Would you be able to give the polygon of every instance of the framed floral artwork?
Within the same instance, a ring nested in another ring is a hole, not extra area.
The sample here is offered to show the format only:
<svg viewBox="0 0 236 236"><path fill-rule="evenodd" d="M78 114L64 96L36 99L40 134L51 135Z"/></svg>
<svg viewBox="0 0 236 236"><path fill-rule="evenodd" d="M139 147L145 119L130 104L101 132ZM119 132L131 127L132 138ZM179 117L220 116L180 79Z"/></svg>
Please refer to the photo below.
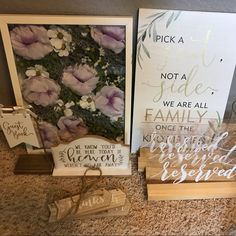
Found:
<svg viewBox="0 0 236 236"><path fill-rule="evenodd" d="M131 98L131 83L132 17L106 17L84 16L50 16L28 15L0 15L0 27L17 105L23 105L30 104L40 120L40 132L46 147L50 148L61 143L66 143L87 135L101 136L113 141L129 144L130 140Z"/></svg>

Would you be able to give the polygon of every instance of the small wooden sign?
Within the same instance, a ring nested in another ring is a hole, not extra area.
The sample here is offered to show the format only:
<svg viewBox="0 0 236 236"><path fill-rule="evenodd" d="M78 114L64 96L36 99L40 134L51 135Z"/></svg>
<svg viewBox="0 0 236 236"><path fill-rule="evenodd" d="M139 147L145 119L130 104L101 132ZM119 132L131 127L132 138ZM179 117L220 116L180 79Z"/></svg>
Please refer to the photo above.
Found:
<svg viewBox="0 0 236 236"><path fill-rule="evenodd" d="M124 192L119 189L113 189L109 190L103 189L99 189L95 191L90 193L86 193L81 199L81 195L77 195L59 200L52 203L48 205L50 212L49 222L53 222L65 219L68 217L73 216L77 218L94 218L110 216L123 216L128 214L131 205Z"/></svg>
<svg viewBox="0 0 236 236"><path fill-rule="evenodd" d="M37 147L40 147L40 145L37 134L34 127L32 119L30 115L31 114L24 113L26 114L18 113L2 113L0 116L0 125L2 129L10 147L11 148L19 144L24 143Z"/></svg>
<svg viewBox="0 0 236 236"><path fill-rule="evenodd" d="M85 136L85 137L75 140L68 144L61 144L56 147L52 147L52 152L55 164L53 175L83 175L88 166L99 167L102 171L102 175L131 175L131 170L129 157L130 153L129 150L129 146L118 143L114 143L107 139L96 136ZM99 171L90 171L88 175L99 175Z"/></svg>
<svg viewBox="0 0 236 236"><path fill-rule="evenodd" d="M84 218L94 218L109 217L113 217L124 216L128 215L129 211L131 207L131 204L127 198L126 198L125 202L123 206L121 206L109 209L110 210L103 211L96 214L89 215L85 215L78 218L86 219Z"/></svg>

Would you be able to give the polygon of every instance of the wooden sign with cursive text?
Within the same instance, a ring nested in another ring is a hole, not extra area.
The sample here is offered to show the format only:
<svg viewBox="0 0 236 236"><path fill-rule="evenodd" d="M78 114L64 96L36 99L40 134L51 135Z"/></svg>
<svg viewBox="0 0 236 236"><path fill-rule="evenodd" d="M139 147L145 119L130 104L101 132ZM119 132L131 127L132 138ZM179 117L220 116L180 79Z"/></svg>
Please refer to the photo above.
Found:
<svg viewBox="0 0 236 236"><path fill-rule="evenodd" d="M129 146L118 143L114 143L107 139L92 135L77 139L68 144L61 144L56 147L52 147L52 152L55 164L53 175L83 175L88 166L98 167L101 168L103 175L130 175L131 173L129 157ZM100 173L97 171L92 171L88 173L91 175L97 175Z"/></svg>
<svg viewBox="0 0 236 236"><path fill-rule="evenodd" d="M0 117L0 125L2 129L10 147L11 148L21 143L25 143L36 147L40 147L40 145L38 139L37 134L34 127L31 116L29 114L15 113L17 114L11 113L2 113Z"/></svg>

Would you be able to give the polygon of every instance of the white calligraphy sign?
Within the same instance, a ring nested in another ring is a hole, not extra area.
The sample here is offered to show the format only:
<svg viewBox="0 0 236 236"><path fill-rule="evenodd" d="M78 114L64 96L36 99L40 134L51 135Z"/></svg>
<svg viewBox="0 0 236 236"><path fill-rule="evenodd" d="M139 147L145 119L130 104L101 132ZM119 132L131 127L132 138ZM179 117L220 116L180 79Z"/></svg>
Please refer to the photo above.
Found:
<svg viewBox="0 0 236 236"><path fill-rule="evenodd" d="M40 144L30 115L29 114L15 113L17 114L9 113L2 113L0 117L0 125L8 142L8 143L11 148L21 143L25 143L36 147L40 147Z"/></svg>
<svg viewBox="0 0 236 236"><path fill-rule="evenodd" d="M91 135L75 140L68 144L61 144L56 147L51 148L55 164L54 175L83 175L88 166L98 167L101 168L103 175L127 175L131 174L130 165L129 155L130 153L129 146L118 143L114 143L104 138L97 136ZM95 175L100 173L96 172Z"/></svg>
<svg viewBox="0 0 236 236"><path fill-rule="evenodd" d="M161 134L167 131L173 134L195 132L198 126L207 125L209 120L217 120L220 124L223 118L236 63L236 31L231 29L236 29L236 14L203 12L179 11L158 10L150 9L140 9L139 14L139 19L137 43L136 68L133 127L131 152L136 152L143 143L150 141L150 132L154 129Z"/></svg>
<svg viewBox="0 0 236 236"><path fill-rule="evenodd" d="M190 138L186 138L183 143L172 143L173 136L168 136L168 142L166 143L163 142L159 144L153 141L150 147L150 153L155 153L159 148L159 153L152 155L152 159L157 159L160 164L161 168L153 172L151 176L148 177L151 179L156 179L158 178L162 181L168 181L172 180L176 184L181 183L191 178L196 182L203 181L207 181L214 180L214 178L220 177L226 181L231 179L235 181L236 173L236 166L235 155L236 145L232 146L231 148L226 151L220 151L219 145L222 141L228 137L228 132L223 132L225 133L220 134L214 139L211 142L207 143L199 141L189 146L188 142Z"/></svg>

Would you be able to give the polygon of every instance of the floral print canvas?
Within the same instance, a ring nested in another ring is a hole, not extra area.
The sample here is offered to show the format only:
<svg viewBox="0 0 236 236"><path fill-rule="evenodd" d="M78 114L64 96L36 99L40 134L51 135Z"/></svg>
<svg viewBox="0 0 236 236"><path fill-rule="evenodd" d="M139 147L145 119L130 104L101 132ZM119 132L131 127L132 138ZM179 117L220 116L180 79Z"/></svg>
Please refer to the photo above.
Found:
<svg viewBox="0 0 236 236"><path fill-rule="evenodd" d="M34 111L38 116L40 120L39 128L45 145L48 148L59 144L68 142L86 135L98 135L115 141L124 142L125 116L125 79L126 68L125 64L126 52L126 40L125 33L126 29L124 25L46 25L8 24L11 43L15 59L23 100L32 106Z"/></svg>

